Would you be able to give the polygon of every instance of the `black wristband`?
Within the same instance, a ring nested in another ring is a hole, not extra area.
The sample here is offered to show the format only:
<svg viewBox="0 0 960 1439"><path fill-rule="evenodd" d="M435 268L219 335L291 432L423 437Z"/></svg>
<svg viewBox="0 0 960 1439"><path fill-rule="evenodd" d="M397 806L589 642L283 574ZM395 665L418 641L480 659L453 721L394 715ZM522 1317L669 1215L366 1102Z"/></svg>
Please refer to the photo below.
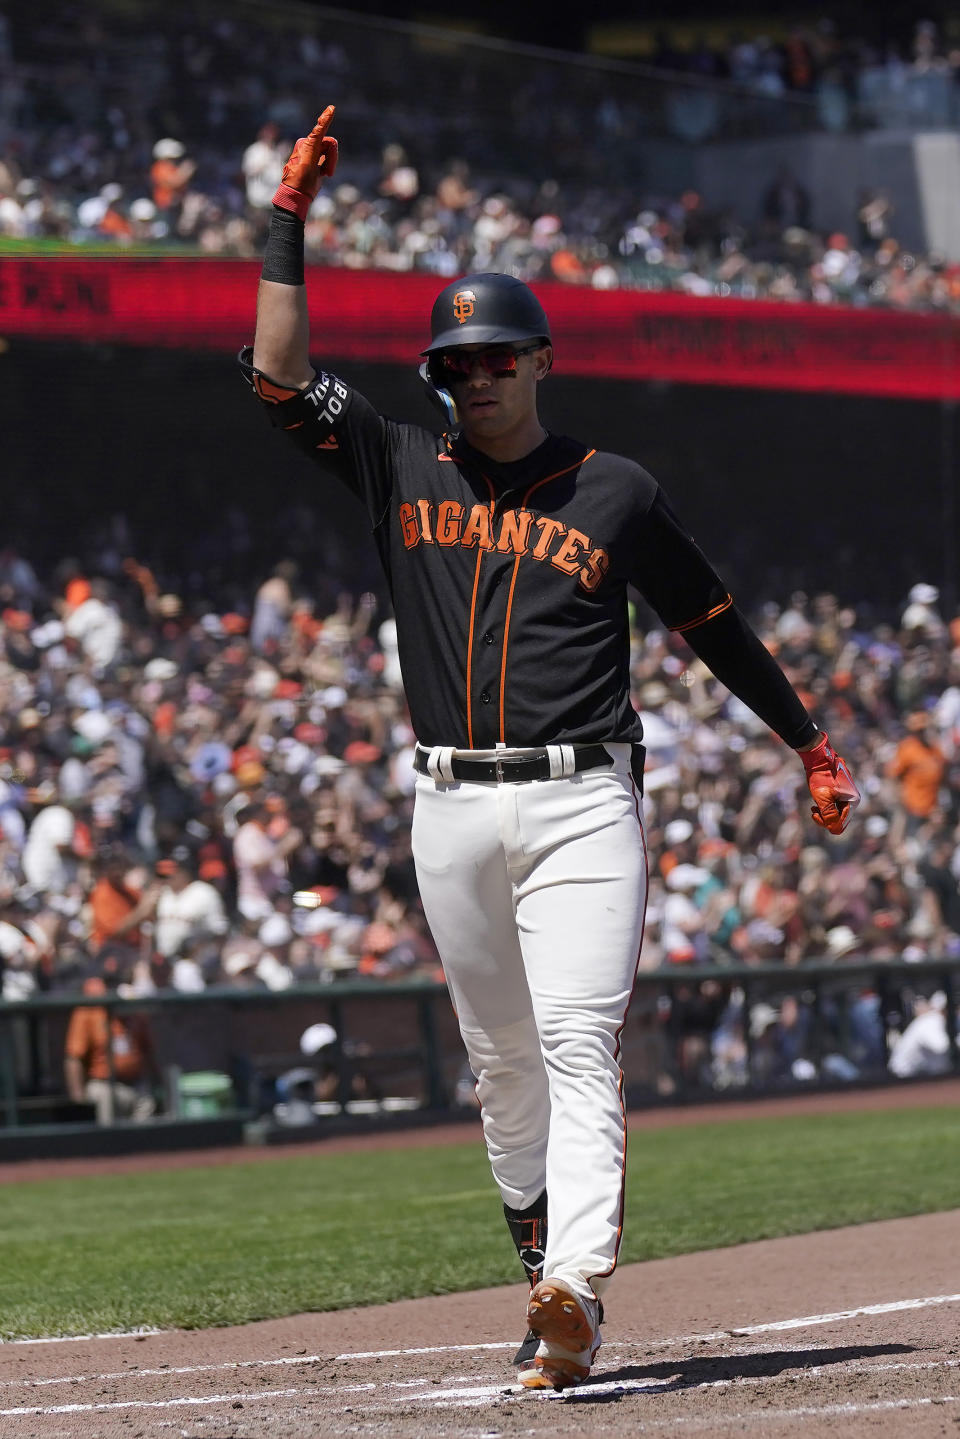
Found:
<svg viewBox="0 0 960 1439"><path fill-rule="evenodd" d="M261 279L294 286L304 286L304 225L297 216L290 211L274 206L261 275Z"/></svg>

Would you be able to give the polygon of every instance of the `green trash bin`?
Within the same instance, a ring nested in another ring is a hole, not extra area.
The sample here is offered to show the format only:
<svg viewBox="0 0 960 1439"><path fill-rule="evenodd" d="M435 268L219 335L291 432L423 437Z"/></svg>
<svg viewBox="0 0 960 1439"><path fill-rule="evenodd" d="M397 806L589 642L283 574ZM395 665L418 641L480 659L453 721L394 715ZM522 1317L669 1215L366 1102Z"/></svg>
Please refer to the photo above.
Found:
<svg viewBox="0 0 960 1439"><path fill-rule="evenodd" d="M180 1117L192 1119L217 1117L235 1108L235 1097L232 1080L228 1074L211 1071L199 1071L180 1075L178 1083Z"/></svg>

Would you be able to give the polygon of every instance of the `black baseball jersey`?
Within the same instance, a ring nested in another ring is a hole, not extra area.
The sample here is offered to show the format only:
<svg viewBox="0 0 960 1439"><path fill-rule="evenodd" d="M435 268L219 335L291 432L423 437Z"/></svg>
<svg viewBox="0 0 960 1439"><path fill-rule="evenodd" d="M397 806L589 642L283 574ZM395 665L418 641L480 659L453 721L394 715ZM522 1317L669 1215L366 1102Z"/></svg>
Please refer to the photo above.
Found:
<svg viewBox="0 0 960 1439"><path fill-rule="evenodd" d="M344 381L321 371L305 391L269 408L271 420L358 496L367 508L394 604L401 667L414 731L422 744L474 749L597 741L639 741L643 730L630 698L627 586L633 584L669 629L686 632L731 609L732 601L716 572L680 524L656 481L635 462L551 433L535 451L515 463L499 464L471 448L457 432L439 437L424 427L387 420ZM791 734L807 717L802 706L789 714Z"/></svg>

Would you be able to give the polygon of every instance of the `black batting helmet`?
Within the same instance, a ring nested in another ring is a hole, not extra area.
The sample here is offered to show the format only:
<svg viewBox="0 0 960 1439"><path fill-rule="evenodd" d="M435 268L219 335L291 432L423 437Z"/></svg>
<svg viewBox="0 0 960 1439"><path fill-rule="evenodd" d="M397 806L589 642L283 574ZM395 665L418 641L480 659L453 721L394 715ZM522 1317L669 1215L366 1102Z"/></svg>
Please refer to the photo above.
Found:
<svg viewBox="0 0 960 1439"><path fill-rule="evenodd" d="M443 350L470 344L502 344L541 339L544 344L552 344L546 313L530 288L519 279L498 273L485 272L467 276L450 284L438 296L431 312L431 343L421 354L427 358L420 368L420 375L441 405L448 420L457 421L456 407L435 366L432 356Z"/></svg>
<svg viewBox="0 0 960 1439"><path fill-rule="evenodd" d="M478 273L453 282L436 297L431 316L431 342L422 355L462 345L510 343L541 338L546 345L552 343L546 313L533 292L524 282L511 276L495 273Z"/></svg>

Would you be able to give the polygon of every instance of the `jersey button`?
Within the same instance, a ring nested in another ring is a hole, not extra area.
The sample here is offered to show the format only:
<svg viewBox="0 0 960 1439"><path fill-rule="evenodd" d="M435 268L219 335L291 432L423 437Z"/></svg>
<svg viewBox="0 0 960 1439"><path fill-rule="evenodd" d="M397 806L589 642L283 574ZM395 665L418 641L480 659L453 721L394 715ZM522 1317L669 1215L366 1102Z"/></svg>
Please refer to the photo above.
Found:
<svg viewBox="0 0 960 1439"><path fill-rule="evenodd" d="M494 636L492 632L488 630L481 636L484 643L489 645L494 643Z"/></svg>
<svg viewBox="0 0 960 1439"><path fill-rule="evenodd" d="M491 696L488 691L481 692L480 699L482 704L487 704L491 703Z"/></svg>

